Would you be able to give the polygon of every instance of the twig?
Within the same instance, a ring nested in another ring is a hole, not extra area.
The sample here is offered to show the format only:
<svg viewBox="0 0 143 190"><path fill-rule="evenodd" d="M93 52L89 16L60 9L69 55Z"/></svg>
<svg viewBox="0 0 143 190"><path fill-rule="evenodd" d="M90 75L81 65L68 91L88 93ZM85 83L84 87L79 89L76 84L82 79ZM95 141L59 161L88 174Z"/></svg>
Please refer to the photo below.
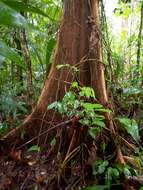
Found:
<svg viewBox="0 0 143 190"><path fill-rule="evenodd" d="M55 129L64 125L68 124L72 122L72 119L66 121L59 123L61 124L58 124L55 126L43 132L37 136L33 138L27 142L17 148L19 149L25 146L38 138L43 135L50 132Z"/></svg>

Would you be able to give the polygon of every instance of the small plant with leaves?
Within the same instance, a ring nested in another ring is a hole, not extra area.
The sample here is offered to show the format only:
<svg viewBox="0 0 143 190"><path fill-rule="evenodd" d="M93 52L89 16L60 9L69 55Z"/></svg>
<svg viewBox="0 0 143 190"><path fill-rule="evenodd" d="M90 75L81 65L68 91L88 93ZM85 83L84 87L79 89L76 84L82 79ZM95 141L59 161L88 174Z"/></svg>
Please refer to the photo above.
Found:
<svg viewBox="0 0 143 190"><path fill-rule="evenodd" d="M77 82L73 82L71 86L70 91L67 92L61 101L57 101L53 103L48 106L48 109L54 109L60 113L63 117L67 116L70 120L71 119L75 117L78 118L80 124L82 124L82 126L89 126L89 133L92 138L95 138L97 133L101 131L105 126L103 113L105 112L109 112L110 110L104 108L101 104L97 103L97 98L96 100L95 94L93 89L89 87L80 87Z"/></svg>

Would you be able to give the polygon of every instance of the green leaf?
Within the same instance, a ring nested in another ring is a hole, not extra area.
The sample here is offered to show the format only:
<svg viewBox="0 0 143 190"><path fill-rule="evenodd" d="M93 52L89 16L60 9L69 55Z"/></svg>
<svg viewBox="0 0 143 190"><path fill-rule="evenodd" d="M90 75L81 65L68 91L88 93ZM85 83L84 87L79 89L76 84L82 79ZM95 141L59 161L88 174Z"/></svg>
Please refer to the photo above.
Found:
<svg viewBox="0 0 143 190"><path fill-rule="evenodd" d="M132 137L137 143L140 139L139 132L139 130L138 125L136 121L134 119L124 118L118 118L119 121L126 130Z"/></svg>
<svg viewBox="0 0 143 190"><path fill-rule="evenodd" d="M78 86L78 82L74 81L74 83L73 81L71 87L74 88L76 88L77 90Z"/></svg>
<svg viewBox="0 0 143 190"><path fill-rule="evenodd" d="M54 137L50 143L51 146L54 146L56 143L56 139Z"/></svg>
<svg viewBox="0 0 143 190"><path fill-rule="evenodd" d="M107 169L106 178L106 180L109 185L114 177L114 179L115 179L119 177L120 174L118 169L110 167Z"/></svg>
<svg viewBox="0 0 143 190"><path fill-rule="evenodd" d="M106 112L110 113L112 111L109 109L96 109L96 111L102 112Z"/></svg>
<svg viewBox="0 0 143 190"><path fill-rule="evenodd" d="M113 178L114 179L116 180L119 176L120 174L118 170L118 169L110 167L108 167L105 178L106 180L106 185L107 183L109 187L110 186Z"/></svg>
<svg viewBox="0 0 143 190"><path fill-rule="evenodd" d="M119 170L115 168L112 168L111 172L112 176L116 178L117 177L120 175Z"/></svg>
<svg viewBox="0 0 143 190"><path fill-rule="evenodd" d="M141 88L127 88L123 90L124 95L128 96L133 95L143 94L143 89Z"/></svg>
<svg viewBox="0 0 143 190"><path fill-rule="evenodd" d="M16 63L22 67L25 67L21 64L22 62L22 61L21 57L17 51L13 48L8 47L5 42L4 42L0 40L0 56L3 57L4 57Z"/></svg>
<svg viewBox="0 0 143 190"><path fill-rule="evenodd" d="M61 114L65 113L64 106L61 102L58 102L56 101L54 102L47 107L48 110L53 109L57 110L60 114Z"/></svg>
<svg viewBox="0 0 143 190"><path fill-rule="evenodd" d="M99 120L104 120L106 118L102 115L100 115L95 113L95 118Z"/></svg>
<svg viewBox="0 0 143 190"><path fill-rule="evenodd" d="M13 9L14 9L19 12L30 12L40 14L40 15L48 17L49 16L37 7L35 7L32 5L27 3L21 2L17 0L0 0L1 1L5 4Z"/></svg>
<svg viewBox="0 0 143 190"><path fill-rule="evenodd" d="M88 131L90 135L93 139L96 139L96 135L101 131L101 128L97 127L90 127Z"/></svg>
<svg viewBox="0 0 143 190"><path fill-rule="evenodd" d="M40 147L36 145L31 146L27 151L30 152L39 152L40 151Z"/></svg>
<svg viewBox="0 0 143 190"><path fill-rule="evenodd" d="M73 104L76 99L75 95L71 92L70 91L66 93L62 101L62 102L66 103L66 101L69 105L69 103Z"/></svg>
<svg viewBox="0 0 143 190"><path fill-rule="evenodd" d="M60 64L55 67L58 69L58 70L65 67L70 67L70 65L68 64Z"/></svg>
<svg viewBox="0 0 143 190"><path fill-rule="evenodd" d="M0 135L3 135L8 132L9 128L9 127L6 122L1 123L0 121Z"/></svg>
<svg viewBox="0 0 143 190"><path fill-rule="evenodd" d="M50 110L51 109L55 109L57 107L57 103L59 102L56 101L54 102L49 105L48 105L47 109Z"/></svg>
<svg viewBox="0 0 143 190"><path fill-rule="evenodd" d="M102 108L104 107L100 104L94 104L86 102L87 103L81 103L82 106L86 109L90 111L90 110Z"/></svg>
<svg viewBox="0 0 143 190"><path fill-rule="evenodd" d="M48 71L49 69L50 64L48 63L50 63L50 59L54 48L56 43L56 42L55 38L51 38L47 43L46 52L46 63Z"/></svg>
<svg viewBox="0 0 143 190"><path fill-rule="evenodd" d="M109 162L105 160L105 161L102 162L98 167L98 173L101 174L105 172L106 168L109 164Z"/></svg>
<svg viewBox="0 0 143 190"><path fill-rule="evenodd" d="M6 58L4 56L0 54L0 69L2 67L4 62ZM0 44L0 46L1 46L1 45Z"/></svg>
<svg viewBox="0 0 143 190"><path fill-rule="evenodd" d="M50 20L55 21L57 22L60 18L62 11L61 7L54 3L53 5L51 4L52 5L49 4L47 11L46 11L49 16Z"/></svg>
<svg viewBox="0 0 143 190"><path fill-rule="evenodd" d="M87 187L82 190L104 190L108 189L108 186L106 185L94 185L96 186Z"/></svg>
<svg viewBox="0 0 143 190"><path fill-rule="evenodd" d="M80 92L79 93L80 96L84 96L88 98L90 98L90 97L95 99L95 95L94 90L90 87L82 87Z"/></svg>
<svg viewBox="0 0 143 190"><path fill-rule="evenodd" d="M105 127L105 123L103 121L97 120L96 118L92 121L92 125L96 125L100 127L104 127L103 128Z"/></svg>
<svg viewBox="0 0 143 190"><path fill-rule="evenodd" d="M125 176L131 176L131 173L129 169L127 168L129 167L124 167L123 173L124 171Z"/></svg>
<svg viewBox="0 0 143 190"><path fill-rule="evenodd" d="M0 1L0 25L10 26L14 26L22 28L29 28L30 25L29 25L27 21L21 14L17 12L13 9L8 6L7 5Z"/></svg>
<svg viewBox="0 0 143 190"><path fill-rule="evenodd" d="M90 121L88 119L84 118L85 119L80 119L79 122L83 125L89 126L90 125Z"/></svg>

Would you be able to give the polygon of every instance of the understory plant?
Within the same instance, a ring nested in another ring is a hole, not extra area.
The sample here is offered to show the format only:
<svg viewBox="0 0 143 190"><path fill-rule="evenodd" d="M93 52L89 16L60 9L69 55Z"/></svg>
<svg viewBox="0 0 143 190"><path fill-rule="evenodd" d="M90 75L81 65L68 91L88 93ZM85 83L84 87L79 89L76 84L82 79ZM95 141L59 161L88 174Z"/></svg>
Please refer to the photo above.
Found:
<svg viewBox="0 0 143 190"><path fill-rule="evenodd" d="M104 117L103 113L106 112L110 112L110 110L109 109L105 109L96 99L94 90L90 87L83 87L79 86L77 82L73 82L70 89L65 95L61 101L57 101L53 103L48 106L48 109L54 109L62 115L62 117L68 117L68 119L77 118L82 127L86 126L90 127L88 131L90 135L94 140L95 138L97 133L99 133L104 127L105 129Z"/></svg>
<svg viewBox="0 0 143 190"><path fill-rule="evenodd" d="M136 178L142 174L142 149L139 144L140 140L139 128L137 123L134 119L130 119L124 116L115 118L115 121L118 121L120 124L123 136L123 137L119 135L115 141L120 138L124 139L124 134L136 144L134 148L135 153L130 150L132 153L131 157L125 156L125 161L126 159L125 165L121 165L114 161L112 163L112 158L115 155L110 155L109 157L101 158L97 156L96 159L92 163L92 174L97 180L99 177L99 185L95 185L90 187L85 188L85 190L90 190L95 189L93 190L111 189L111 187L116 188L118 186L122 187L122 183L124 178L130 179L133 175ZM88 134L92 138L93 142L97 140L96 139L98 134L102 133L103 129L109 131L106 127L104 113L107 112L111 112L111 110L105 108L100 104L96 98L94 90L90 87L81 87L77 82L73 82L68 92L67 91L62 100L54 102L48 106L48 109L53 109L57 111L64 119L66 118L71 121L74 117L80 123L80 127L83 128L88 125ZM103 141L103 147L100 147L105 150L108 145ZM125 153L126 145L122 146L122 151ZM100 180L101 178L104 185L100 185ZM129 141L125 140L128 145L130 145ZM118 143L121 144L120 140Z"/></svg>

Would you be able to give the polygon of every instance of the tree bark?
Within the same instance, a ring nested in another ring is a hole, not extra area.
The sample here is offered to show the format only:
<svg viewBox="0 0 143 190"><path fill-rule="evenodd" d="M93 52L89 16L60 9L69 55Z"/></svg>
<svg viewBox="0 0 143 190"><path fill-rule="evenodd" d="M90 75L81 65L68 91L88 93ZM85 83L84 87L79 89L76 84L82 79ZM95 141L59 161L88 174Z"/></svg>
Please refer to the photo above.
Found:
<svg viewBox="0 0 143 190"><path fill-rule="evenodd" d="M139 68L140 66L141 52L142 36L143 24L143 1L141 4L141 10L140 21L139 32L138 36L137 49L137 73L136 73L138 76L139 79L140 73Z"/></svg>
<svg viewBox="0 0 143 190"><path fill-rule="evenodd" d="M33 91L32 76L32 64L30 56L29 47L28 49L28 44L27 35L25 30L24 28L21 32L21 42L23 43L21 43L23 54L24 59L27 69L27 103L31 105L32 105L32 99Z"/></svg>
<svg viewBox="0 0 143 190"><path fill-rule="evenodd" d="M108 104L108 100L105 83L104 74L104 67L102 61L102 54L100 38L101 38L100 32L99 13L99 0L65 0L64 2L63 15L59 31L54 61L47 80L46 81L40 96L37 104L33 112L28 117L20 127L13 130L6 135L2 140L5 142L9 143L17 144L16 139L20 140L21 132L24 130L28 136L28 139L37 135L41 133L44 129L48 127L47 122L57 122L60 120L55 113L47 110L47 106L53 102L62 99L64 95L67 91L72 81L77 80L82 85L86 86L90 86L95 89L95 93L100 103L106 107ZM58 70L56 66L60 64L64 65L68 64L72 66L78 67L79 73L75 75L70 67L69 68L65 67L62 69ZM113 130L113 125L110 118L110 114L106 112L106 122L108 126ZM71 142L75 140L72 138Z"/></svg>

